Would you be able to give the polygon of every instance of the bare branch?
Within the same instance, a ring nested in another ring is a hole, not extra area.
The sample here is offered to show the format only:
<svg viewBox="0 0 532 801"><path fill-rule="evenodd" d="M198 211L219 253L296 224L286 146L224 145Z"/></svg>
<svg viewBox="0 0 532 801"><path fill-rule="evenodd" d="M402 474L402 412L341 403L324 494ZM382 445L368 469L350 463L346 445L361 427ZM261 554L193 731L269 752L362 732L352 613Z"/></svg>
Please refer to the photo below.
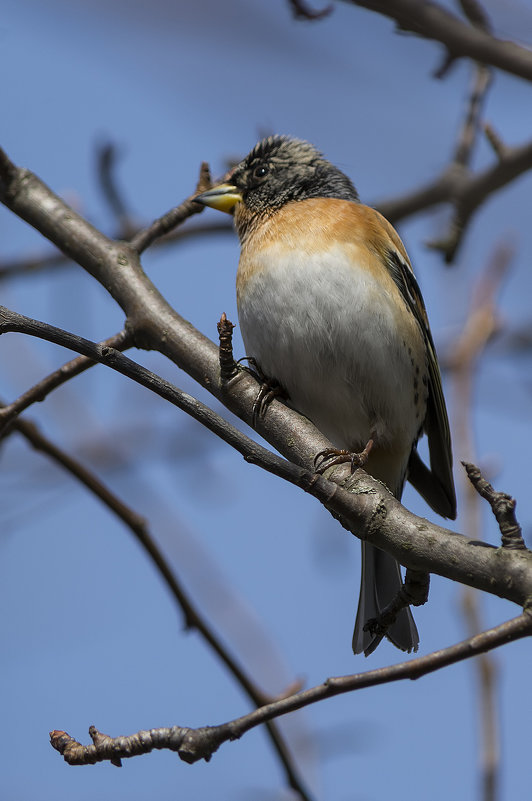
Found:
<svg viewBox="0 0 532 801"><path fill-rule="evenodd" d="M218 415L207 406L154 373L148 370L104 343L95 343L59 328L24 316L0 306L0 335L9 332L25 333L81 353L86 358L87 362L104 364L153 392L184 411L237 450L250 462L260 465L266 469L288 479L292 483L298 483L305 480L306 471L291 464L256 443Z"/></svg>
<svg viewBox="0 0 532 801"><path fill-rule="evenodd" d="M480 29L492 34L492 27L491 22L485 9L478 0L459 0L462 10L471 23Z"/></svg>
<svg viewBox="0 0 532 801"><path fill-rule="evenodd" d="M526 546L522 536L522 531L515 515L516 500L506 493L495 491L493 487L483 476L479 468L470 463L463 462L469 479L481 497L488 501L499 526L502 538L502 547L511 549L526 550Z"/></svg>
<svg viewBox="0 0 532 801"><path fill-rule="evenodd" d="M364 8L395 20L399 29L440 43L444 46L451 59L468 58L500 69L532 82L532 51L515 43L498 39L478 25L471 25L463 21L438 3L427 0L344 0L344 2Z"/></svg>
<svg viewBox="0 0 532 801"><path fill-rule="evenodd" d="M429 246L442 251L448 264L453 260L462 241L467 225L479 208L491 194L507 185L517 177L532 168L532 141L522 146L500 149L498 163L475 175L461 165L454 163L445 168L439 177L411 193L394 200L381 202L378 206L380 212L393 223L444 202L450 202L454 208L454 217L451 223L449 234L443 239L429 243Z"/></svg>
<svg viewBox="0 0 532 801"><path fill-rule="evenodd" d="M0 439L5 436L9 423L34 403L43 401L51 391L98 363L85 356L78 356L44 378L11 403L0 407ZM131 347L131 341L127 331L121 331L98 344L100 348L113 348L118 351L123 351Z"/></svg>
<svg viewBox="0 0 532 801"><path fill-rule="evenodd" d="M330 481L314 474L314 455L332 446L310 421L278 402L273 401L266 416L257 420L256 428L289 462L262 449L201 404L137 365L116 351L100 348L86 340L65 336L65 332L14 316L4 311L4 330L22 330L33 335L44 336L119 370L184 409L255 463L304 489L323 503L350 531L389 552L402 564L415 570L433 572L509 599L523 605L532 594L532 556L527 552L505 550L501 559L490 547L479 549L467 539L412 515L388 494L381 484L358 470L349 478L349 468L336 467ZM136 345L157 349L181 367L244 420L252 422L258 383L244 370L228 383L220 382L219 349L178 315L158 292L141 268L135 252L125 243L116 243L101 234L69 208L30 172L12 167L4 158L3 191L0 186L0 199L71 255L103 284L128 315L127 330L131 331Z"/></svg>
<svg viewBox="0 0 532 801"><path fill-rule="evenodd" d="M132 236L136 228L121 193L118 188L116 179L115 170L119 154L116 145L111 142L105 142L98 147L96 153L97 171L103 194L116 220L118 226L119 238L127 239Z"/></svg>
<svg viewBox="0 0 532 801"><path fill-rule="evenodd" d="M467 110L455 151L453 162L467 167L470 163L479 127L480 118L488 90L492 81L491 71L484 65L475 65L472 86L467 106Z"/></svg>
<svg viewBox="0 0 532 801"><path fill-rule="evenodd" d="M508 151L508 149L491 124L487 123L484 123L484 132L489 143L493 151L499 160L503 159Z"/></svg>
<svg viewBox="0 0 532 801"><path fill-rule="evenodd" d="M132 247L139 255L157 239L167 234L191 216L200 213L205 209L203 205L195 202L194 197L211 187L211 181L209 165L204 161L200 168L200 172L195 192L181 204L153 222L150 226L134 235L130 241Z"/></svg>
<svg viewBox="0 0 532 801"><path fill-rule="evenodd" d="M0 263L0 282L10 279L27 276L32 276L36 271L41 272L65 267L71 263L70 258L62 252L56 250L36 256L28 256ZM212 235L223 234L234 235L234 229L230 218L219 220L213 220L206 223L193 223L172 231L153 242L151 246L158 248L180 243L188 240Z"/></svg>
<svg viewBox="0 0 532 801"><path fill-rule="evenodd" d="M453 345L447 363L451 371L453 387L456 394L454 420L454 433L464 452L473 460L475 451L473 432L474 428L472 416L475 374L479 362L499 326L497 304L498 297L513 257L513 248L503 245L498 245L474 289L469 311L461 332ZM498 709L498 684L495 666L491 654L481 654L472 665L476 678L475 684L478 704L481 773L484 792L484 801L495 801L495 791L500 771ZM479 499L470 482L462 477L464 488L465 524L470 535L479 541L483 539ZM470 587L462 587L461 604L466 622L468 635L472 636L482 630L481 598Z"/></svg>
<svg viewBox="0 0 532 801"><path fill-rule="evenodd" d="M235 326L227 317L225 313L223 313L217 326L219 337L219 352L220 374L222 383L227 383L237 375L239 369L237 364L234 360L232 342L232 334Z"/></svg>
<svg viewBox="0 0 532 801"><path fill-rule="evenodd" d="M314 10L307 5L303 0L289 0L289 4L291 7L293 15L295 19L304 19L313 21L321 19L332 13L333 8L332 3L327 6L322 10Z"/></svg>
<svg viewBox="0 0 532 801"><path fill-rule="evenodd" d="M345 693L406 679L414 680L435 671L532 634L532 612L529 610L515 618L454 645L408 661L358 674L327 679L323 684L275 701L237 719L221 725L192 729L178 726L139 732L135 735L113 738L100 734L94 726L88 730L93 741L93 746L83 746L63 731L57 730L50 733L52 746L62 754L65 760L71 765L92 764L106 760L117 760L151 752L155 748L166 748L177 752L182 760L191 763L204 759L208 761L222 743L241 738L244 733L268 720L294 711L314 703Z"/></svg>
<svg viewBox="0 0 532 801"><path fill-rule="evenodd" d="M14 428L36 449L44 453L75 478L102 502L114 514L127 526L152 561L184 616L186 627L197 631L223 663L256 707L261 707L265 702L265 694L259 689L237 661L223 645L213 629L192 602L152 537L145 519L135 512L117 496L91 471L45 437L34 423L24 420L19 420L14 423ZM299 776L288 749L278 728L272 720L267 725L268 735L283 767L288 784L300 797L303 801L312 801Z"/></svg>

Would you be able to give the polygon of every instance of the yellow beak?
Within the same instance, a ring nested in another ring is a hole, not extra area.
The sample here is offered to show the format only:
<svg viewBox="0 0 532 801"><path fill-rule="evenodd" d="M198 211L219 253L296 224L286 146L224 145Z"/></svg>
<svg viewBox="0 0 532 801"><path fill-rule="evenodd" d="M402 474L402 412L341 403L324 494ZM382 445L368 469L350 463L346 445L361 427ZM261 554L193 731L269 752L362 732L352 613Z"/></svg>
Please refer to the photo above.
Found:
<svg viewBox="0 0 532 801"><path fill-rule="evenodd" d="M237 203L242 202L242 196L236 186L228 183L222 183L199 195L193 198L198 202L218 210L231 214L234 210Z"/></svg>

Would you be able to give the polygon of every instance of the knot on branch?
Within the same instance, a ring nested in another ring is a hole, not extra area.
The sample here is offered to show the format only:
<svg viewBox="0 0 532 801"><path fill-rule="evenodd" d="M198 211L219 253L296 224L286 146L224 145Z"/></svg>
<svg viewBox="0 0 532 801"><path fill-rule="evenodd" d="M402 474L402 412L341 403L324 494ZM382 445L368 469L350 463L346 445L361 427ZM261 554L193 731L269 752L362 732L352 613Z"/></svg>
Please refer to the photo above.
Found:
<svg viewBox="0 0 532 801"><path fill-rule="evenodd" d="M234 359L232 341L233 330L235 326L227 317L224 311L221 316L220 320L217 324L217 328L219 337L219 354L220 376L222 383L224 384L231 380L238 372L238 366Z"/></svg>
<svg viewBox="0 0 532 801"><path fill-rule="evenodd" d="M195 729L176 726L140 731L132 735L113 738L98 731L95 726L90 726L89 732L93 745L82 745L63 730L55 730L50 733L50 743L63 757L69 765L86 765L108 760L117 767L121 767L121 759L149 753L154 749L168 749L177 752L181 759L190 764L203 759L208 762L212 755L224 741L231 738L224 727L203 727Z"/></svg>
<svg viewBox="0 0 532 801"><path fill-rule="evenodd" d="M516 500L506 493L495 491L493 487L483 476L479 468L472 463L462 462L468 477L476 491L489 503L499 526L501 534L502 547L515 550L527 550L522 535L522 531L515 515Z"/></svg>

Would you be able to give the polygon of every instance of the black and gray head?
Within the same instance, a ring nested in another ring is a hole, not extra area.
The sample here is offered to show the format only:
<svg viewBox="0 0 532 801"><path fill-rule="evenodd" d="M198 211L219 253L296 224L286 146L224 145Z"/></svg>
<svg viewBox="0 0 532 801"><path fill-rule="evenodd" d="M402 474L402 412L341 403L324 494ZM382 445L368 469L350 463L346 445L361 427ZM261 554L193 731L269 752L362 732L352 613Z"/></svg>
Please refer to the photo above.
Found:
<svg viewBox="0 0 532 801"><path fill-rule="evenodd" d="M231 213L236 212L235 221L239 230L250 221L265 214L269 214L289 202L305 200L311 198L333 198L358 202L358 195L354 186L347 176L323 157L314 146L304 141L286 136L271 136L258 143L248 156L225 176L224 182L197 196L196 200L205 205Z"/></svg>
<svg viewBox="0 0 532 801"><path fill-rule="evenodd" d="M320 152L308 142L286 136L269 136L259 142L243 161L238 164L227 177L227 181L235 186L241 194L245 206L251 211L278 208L288 202L314 198L336 198L354 201L358 201L358 194L350 179L336 167L324 158Z"/></svg>

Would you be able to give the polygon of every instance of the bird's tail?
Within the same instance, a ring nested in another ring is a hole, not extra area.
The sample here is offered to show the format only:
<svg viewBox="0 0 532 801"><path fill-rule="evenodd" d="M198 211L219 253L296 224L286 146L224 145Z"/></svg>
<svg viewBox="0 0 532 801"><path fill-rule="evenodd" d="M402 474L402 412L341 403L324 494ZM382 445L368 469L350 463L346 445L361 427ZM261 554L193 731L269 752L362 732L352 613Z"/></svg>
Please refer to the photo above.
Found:
<svg viewBox="0 0 532 801"><path fill-rule="evenodd" d="M353 650L355 654L364 652L366 657L373 652L385 635L374 635L367 631L363 628L369 619L378 617L399 591L402 585L402 580L399 563L387 553L366 542L362 542L362 566L360 596L353 637ZM386 632L385 636L398 648L404 651L416 651L419 643L419 635L410 608L406 607L399 612L395 621Z"/></svg>

